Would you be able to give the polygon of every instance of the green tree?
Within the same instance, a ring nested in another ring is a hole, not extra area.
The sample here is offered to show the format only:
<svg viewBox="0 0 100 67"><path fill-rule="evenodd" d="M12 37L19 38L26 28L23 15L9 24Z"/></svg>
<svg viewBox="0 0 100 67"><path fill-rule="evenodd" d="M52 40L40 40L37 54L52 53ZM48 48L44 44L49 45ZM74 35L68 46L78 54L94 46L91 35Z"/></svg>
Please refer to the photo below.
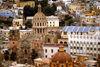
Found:
<svg viewBox="0 0 100 67"><path fill-rule="evenodd" d="M29 21L28 20L25 24L26 27L28 28L32 28L32 23Z"/></svg>
<svg viewBox="0 0 100 67"><path fill-rule="evenodd" d="M12 52L10 56L10 58L13 62L14 61L17 59L17 56L15 52Z"/></svg>
<svg viewBox="0 0 100 67"><path fill-rule="evenodd" d="M9 52L6 50L4 54L4 58L6 61L9 60Z"/></svg>
<svg viewBox="0 0 100 67"><path fill-rule="evenodd" d="M54 3L51 7L50 5L44 7L43 9L43 13L47 16L54 15L56 10L56 7Z"/></svg>
<svg viewBox="0 0 100 67"><path fill-rule="evenodd" d="M65 15L65 19L63 20L67 20L72 19L72 17L68 15Z"/></svg>
<svg viewBox="0 0 100 67"><path fill-rule="evenodd" d="M74 22L71 18L70 20L68 20L69 27L73 22Z"/></svg>
<svg viewBox="0 0 100 67"><path fill-rule="evenodd" d="M26 19L27 16L34 16L37 11L37 6L33 7L35 8L28 6L30 5L26 5L24 8L23 13L24 18Z"/></svg>
<svg viewBox="0 0 100 67"><path fill-rule="evenodd" d="M32 49L32 54L31 52L32 58L33 62L34 60L34 59L38 57L38 53L34 50L36 49Z"/></svg>

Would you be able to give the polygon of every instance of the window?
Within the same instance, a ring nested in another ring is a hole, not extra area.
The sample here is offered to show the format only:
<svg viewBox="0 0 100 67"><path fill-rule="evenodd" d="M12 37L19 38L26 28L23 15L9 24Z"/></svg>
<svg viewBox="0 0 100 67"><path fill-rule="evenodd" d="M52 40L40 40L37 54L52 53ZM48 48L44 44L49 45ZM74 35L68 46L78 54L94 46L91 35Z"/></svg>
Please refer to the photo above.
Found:
<svg viewBox="0 0 100 67"><path fill-rule="evenodd" d="M61 67L64 67L64 65L61 65Z"/></svg>
<svg viewBox="0 0 100 67"><path fill-rule="evenodd" d="M12 43L15 44L15 42Z"/></svg>
<svg viewBox="0 0 100 67"><path fill-rule="evenodd" d="M66 33L68 32L64 32L64 35L68 34Z"/></svg>
<svg viewBox="0 0 100 67"><path fill-rule="evenodd" d="M51 49L51 53L53 53L53 49Z"/></svg>
<svg viewBox="0 0 100 67"><path fill-rule="evenodd" d="M64 42L64 44L67 44L67 42Z"/></svg>
<svg viewBox="0 0 100 67"><path fill-rule="evenodd" d="M56 67L56 64L53 64L53 67Z"/></svg>
<svg viewBox="0 0 100 67"><path fill-rule="evenodd" d="M41 22L40 25L41 27Z"/></svg>
<svg viewBox="0 0 100 67"><path fill-rule="evenodd" d="M100 42L98 42L98 45L100 45Z"/></svg>
<svg viewBox="0 0 100 67"><path fill-rule="evenodd" d="M50 39L48 37L48 41L50 44Z"/></svg>
<svg viewBox="0 0 100 67"><path fill-rule="evenodd" d="M62 40L60 43L61 44L63 44Z"/></svg>
<svg viewBox="0 0 100 67"><path fill-rule="evenodd" d="M69 67L71 67L71 64L69 64Z"/></svg>
<svg viewBox="0 0 100 67"><path fill-rule="evenodd" d="M46 54L47 53L47 49L45 49Z"/></svg>
<svg viewBox="0 0 100 67"><path fill-rule="evenodd" d="M45 55L45 58L47 58L47 55Z"/></svg>
<svg viewBox="0 0 100 67"><path fill-rule="evenodd" d="M15 31L12 31L12 35L15 35Z"/></svg>
<svg viewBox="0 0 100 67"><path fill-rule="evenodd" d="M25 48L25 54L27 54L27 50Z"/></svg>

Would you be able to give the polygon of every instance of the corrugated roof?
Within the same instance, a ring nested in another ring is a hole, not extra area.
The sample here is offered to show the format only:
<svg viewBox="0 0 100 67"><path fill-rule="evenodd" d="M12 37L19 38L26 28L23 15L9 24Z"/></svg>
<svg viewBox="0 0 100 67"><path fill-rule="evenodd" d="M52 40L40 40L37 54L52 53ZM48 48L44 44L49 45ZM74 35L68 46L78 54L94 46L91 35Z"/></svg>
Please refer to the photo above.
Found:
<svg viewBox="0 0 100 67"><path fill-rule="evenodd" d="M62 32L87 32L91 30L100 30L100 27L93 27L81 26L65 26L62 30Z"/></svg>

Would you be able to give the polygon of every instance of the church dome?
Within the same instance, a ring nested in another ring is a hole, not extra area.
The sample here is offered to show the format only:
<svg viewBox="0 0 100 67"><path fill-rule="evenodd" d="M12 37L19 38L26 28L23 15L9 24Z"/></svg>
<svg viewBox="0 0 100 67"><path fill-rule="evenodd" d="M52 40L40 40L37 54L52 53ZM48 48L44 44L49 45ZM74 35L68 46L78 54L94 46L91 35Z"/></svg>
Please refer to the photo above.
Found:
<svg viewBox="0 0 100 67"><path fill-rule="evenodd" d="M34 15L33 22L34 23L42 23L40 22L44 23L47 23L47 21L46 17L42 11L41 13L41 5L38 5L38 12Z"/></svg>
<svg viewBox="0 0 100 67"><path fill-rule="evenodd" d="M59 49L59 51L53 55L51 59L53 63L54 62L58 62L61 63L72 62L72 57L67 53L65 51L63 46L60 46Z"/></svg>

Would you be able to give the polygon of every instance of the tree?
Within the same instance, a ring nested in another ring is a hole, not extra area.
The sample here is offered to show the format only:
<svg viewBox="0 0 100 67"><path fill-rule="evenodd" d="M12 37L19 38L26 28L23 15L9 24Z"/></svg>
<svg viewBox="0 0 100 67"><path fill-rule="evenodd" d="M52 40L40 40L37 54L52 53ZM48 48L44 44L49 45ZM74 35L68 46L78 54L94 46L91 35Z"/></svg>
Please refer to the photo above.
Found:
<svg viewBox="0 0 100 67"><path fill-rule="evenodd" d="M37 10L37 6L33 7L35 8L28 6L30 5L26 5L23 10L23 15L26 20L27 15L28 16L34 16L36 14Z"/></svg>
<svg viewBox="0 0 100 67"><path fill-rule="evenodd" d="M6 61L9 60L9 52L6 50L4 54L4 58Z"/></svg>
<svg viewBox="0 0 100 67"><path fill-rule="evenodd" d="M32 28L32 23L29 21L28 20L25 24L26 27L28 28Z"/></svg>
<svg viewBox="0 0 100 67"><path fill-rule="evenodd" d="M54 3L53 6L51 6L49 5L44 7L43 9L43 13L47 16L54 15L56 10L56 7Z"/></svg>
<svg viewBox="0 0 100 67"><path fill-rule="evenodd" d="M15 52L12 52L10 56L10 58L13 62L14 61L17 59L17 56Z"/></svg>
<svg viewBox="0 0 100 67"><path fill-rule="evenodd" d="M67 20L72 19L72 17L68 15L65 15L65 19L63 20Z"/></svg>
<svg viewBox="0 0 100 67"><path fill-rule="evenodd" d="M32 55L31 53L32 57L33 62L34 60L34 59L38 57L38 53L34 50L36 49L32 49Z"/></svg>
<svg viewBox="0 0 100 67"><path fill-rule="evenodd" d="M70 20L68 20L69 27L73 22L74 22L71 18Z"/></svg>

